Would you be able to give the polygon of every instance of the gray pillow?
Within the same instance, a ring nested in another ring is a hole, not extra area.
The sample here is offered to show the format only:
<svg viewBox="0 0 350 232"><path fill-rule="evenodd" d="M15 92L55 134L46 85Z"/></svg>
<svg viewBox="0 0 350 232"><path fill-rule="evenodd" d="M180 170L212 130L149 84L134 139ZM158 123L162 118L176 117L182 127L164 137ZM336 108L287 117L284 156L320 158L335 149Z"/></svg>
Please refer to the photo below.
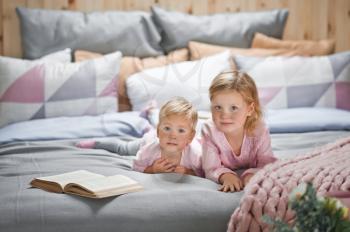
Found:
<svg viewBox="0 0 350 232"><path fill-rule="evenodd" d="M126 56L134 56L143 57L161 55L163 52L159 44L161 39L160 35L151 18L151 14L147 12L137 11L128 12L114 11L83 13L85 12L35 9L23 8L21 7L16 9L20 21L23 53L25 58L30 59L34 59L64 48L80 49L104 54L113 52L119 50Z"/></svg>
<svg viewBox="0 0 350 232"><path fill-rule="evenodd" d="M165 51L170 51L179 48L186 47L188 42L192 40L219 45L243 48L249 48L255 32L259 32L272 37L281 38L283 33L288 14L288 10L284 9L256 12L228 13L224 13L205 16L195 16L180 12L168 11L158 7L151 7L153 19L161 33L162 37L161 45Z"/></svg>

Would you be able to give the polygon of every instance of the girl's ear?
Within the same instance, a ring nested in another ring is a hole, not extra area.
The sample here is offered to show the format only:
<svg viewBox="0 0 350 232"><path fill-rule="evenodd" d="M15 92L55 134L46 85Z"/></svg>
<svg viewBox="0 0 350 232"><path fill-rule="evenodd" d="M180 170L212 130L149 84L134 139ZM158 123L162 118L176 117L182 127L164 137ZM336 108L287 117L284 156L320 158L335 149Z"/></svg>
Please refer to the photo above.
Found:
<svg viewBox="0 0 350 232"><path fill-rule="evenodd" d="M192 130L191 134L189 138L188 145L191 143L195 136L196 132L195 130Z"/></svg>
<svg viewBox="0 0 350 232"><path fill-rule="evenodd" d="M157 136L159 139L159 124L157 127Z"/></svg>

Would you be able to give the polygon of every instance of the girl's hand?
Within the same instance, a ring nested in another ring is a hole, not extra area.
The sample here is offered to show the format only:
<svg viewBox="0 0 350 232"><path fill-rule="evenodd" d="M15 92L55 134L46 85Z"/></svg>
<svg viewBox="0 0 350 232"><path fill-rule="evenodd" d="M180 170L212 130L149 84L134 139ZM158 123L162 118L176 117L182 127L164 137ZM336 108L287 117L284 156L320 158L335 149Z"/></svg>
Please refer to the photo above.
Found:
<svg viewBox="0 0 350 232"><path fill-rule="evenodd" d="M225 173L220 176L219 181L222 185L219 189L219 191L228 192L230 191L231 192L239 191L243 189L243 184L240 178L236 175L232 173Z"/></svg>
<svg viewBox="0 0 350 232"><path fill-rule="evenodd" d="M160 158L153 163L151 167L152 173L167 173L174 172L176 166L172 163L168 161L168 160L164 158Z"/></svg>
<svg viewBox="0 0 350 232"><path fill-rule="evenodd" d="M173 171L176 173L183 174L192 175L196 175L194 171L191 169L189 169L183 166L176 166L175 170Z"/></svg>
<svg viewBox="0 0 350 232"><path fill-rule="evenodd" d="M243 184L245 187L253 176L255 174L251 173L248 173L250 174L245 175L243 179Z"/></svg>

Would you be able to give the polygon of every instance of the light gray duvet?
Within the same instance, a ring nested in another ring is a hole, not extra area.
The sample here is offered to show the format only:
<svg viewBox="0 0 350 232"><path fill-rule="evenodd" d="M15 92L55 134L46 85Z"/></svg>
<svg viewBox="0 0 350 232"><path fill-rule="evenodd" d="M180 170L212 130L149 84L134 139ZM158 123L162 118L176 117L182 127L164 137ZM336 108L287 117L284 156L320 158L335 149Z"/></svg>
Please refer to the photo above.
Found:
<svg viewBox="0 0 350 232"><path fill-rule="evenodd" d="M226 231L227 223L233 211L238 205L243 192L233 193L224 193L217 191L217 185L212 181L202 178L192 176L175 174L156 174L152 175L131 171L131 158L123 157L101 150L83 150L62 143L48 142L21 142L0 147L0 231L46 231L70 231L155 231ZM99 200L64 194L49 193L39 189L30 188L29 183L34 177L57 174L79 169L84 169L105 175L122 174L129 176L137 180L145 187L144 191Z"/></svg>
<svg viewBox="0 0 350 232"><path fill-rule="evenodd" d="M238 204L243 192L231 193L224 193L217 191L218 185L209 180L197 177L177 174L147 174L131 171L131 157L122 157L103 150L91 150L74 148L72 140L57 141L18 142L0 146L0 231L82 231L86 232L93 231L183 231L226 231L229 218ZM82 169L106 175L123 174L132 177L138 181L145 187L144 191L99 200L64 194L49 193L39 189L30 188L29 183L34 177L57 174ZM333 141L338 138L348 136L350 131L324 131L317 132L294 134L272 134L272 143L274 151L279 158L287 158L308 151L318 145Z"/></svg>

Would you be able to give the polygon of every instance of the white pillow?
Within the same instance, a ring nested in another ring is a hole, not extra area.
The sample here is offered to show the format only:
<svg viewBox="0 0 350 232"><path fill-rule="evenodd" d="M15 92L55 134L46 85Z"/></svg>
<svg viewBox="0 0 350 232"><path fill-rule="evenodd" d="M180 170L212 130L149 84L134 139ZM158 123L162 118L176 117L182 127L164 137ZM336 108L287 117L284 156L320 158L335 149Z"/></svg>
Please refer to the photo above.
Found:
<svg viewBox="0 0 350 232"><path fill-rule="evenodd" d="M120 52L116 52L96 59L78 63L60 63L47 61L47 57L41 60L30 61L11 58L0 58L0 127L16 122L42 118L65 116L97 115L109 112L115 112L117 108L116 91L116 81L119 71L120 61L122 56ZM59 57L56 53L55 58Z"/></svg>
<svg viewBox="0 0 350 232"><path fill-rule="evenodd" d="M210 110L210 101L208 95L208 90L212 80L215 76L221 72L231 68L230 57L230 53L228 50L221 53L194 61L181 62L157 68L147 69L133 75L128 78L126 82L127 88L127 93L132 105L132 110L141 110L146 107L148 102L153 100L160 106L174 96L181 96L192 102L197 109L198 110Z"/></svg>
<svg viewBox="0 0 350 232"><path fill-rule="evenodd" d="M42 57L38 60L44 60L56 62L66 63L70 63L72 60L72 49L70 48L66 48L66 49L49 54Z"/></svg>

